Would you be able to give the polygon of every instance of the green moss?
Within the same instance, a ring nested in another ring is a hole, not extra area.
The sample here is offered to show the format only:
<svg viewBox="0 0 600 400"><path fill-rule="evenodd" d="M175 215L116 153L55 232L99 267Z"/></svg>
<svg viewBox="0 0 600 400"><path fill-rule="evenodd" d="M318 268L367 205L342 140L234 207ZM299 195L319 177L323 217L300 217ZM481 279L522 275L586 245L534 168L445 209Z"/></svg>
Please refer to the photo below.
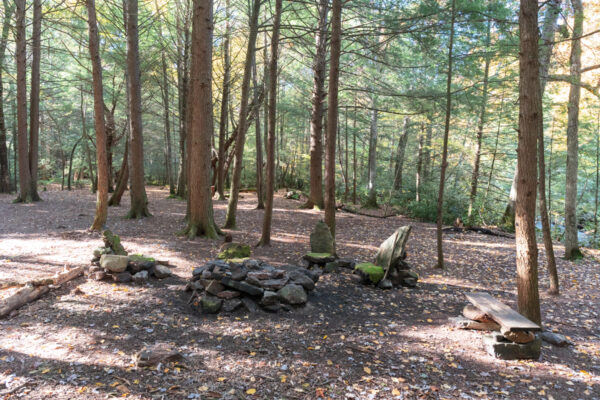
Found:
<svg viewBox="0 0 600 400"><path fill-rule="evenodd" d="M384 275L384 271L382 267L376 265L371 263L366 262L364 263L360 263L355 266L355 269L368 276L370 281L374 284L376 284L382 279Z"/></svg>
<svg viewBox="0 0 600 400"><path fill-rule="evenodd" d="M323 258L327 258L332 257L332 254L326 253L318 253L310 252L312 253L307 253L306 256L317 259Z"/></svg>
<svg viewBox="0 0 600 400"><path fill-rule="evenodd" d="M224 259L228 260L233 259L241 259L250 257L251 253L251 249L249 245L237 243L230 243L225 246L225 248L216 256L220 259Z"/></svg>
<svg viewBox="0 0 600 400"><path fill-rule="evenodd" d="M249 257L244 257L246 258L237 258L227 259L227 263L228 262L231 264L240 264L249 259Z"/></svg>
<svg viewBox="0 0 600 400"><path fill-rule="evenodd" d="M156 260L154 258L145 256L140 254L134 254L129 256L129 260L133 262L139 263L150 262L156 262Z"/></svg>
<svg viewBox="0 0 600 400"><path fill-rule="evenodd" d="M120 237L116 234L114 234L108 229L103 232L103 239L106 247L110 247L116 255L121 255L125 256L128 254L123 247L120 242Z"/></svg>

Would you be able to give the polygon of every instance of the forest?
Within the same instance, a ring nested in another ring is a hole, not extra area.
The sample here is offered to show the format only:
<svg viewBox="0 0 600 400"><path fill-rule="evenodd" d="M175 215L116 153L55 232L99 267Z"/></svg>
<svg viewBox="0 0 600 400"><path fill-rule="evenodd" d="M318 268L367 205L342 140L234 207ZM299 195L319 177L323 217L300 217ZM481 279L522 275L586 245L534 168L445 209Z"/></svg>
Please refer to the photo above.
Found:
<svg viewBox="0 0 600 400"><path fill-rule="evenodd" d="M399 398L600 398L600 345L598 285L600 281L600 2L593 0L101 0L1 0L0 15L0 398L162 399L239 398Z"/></svg>

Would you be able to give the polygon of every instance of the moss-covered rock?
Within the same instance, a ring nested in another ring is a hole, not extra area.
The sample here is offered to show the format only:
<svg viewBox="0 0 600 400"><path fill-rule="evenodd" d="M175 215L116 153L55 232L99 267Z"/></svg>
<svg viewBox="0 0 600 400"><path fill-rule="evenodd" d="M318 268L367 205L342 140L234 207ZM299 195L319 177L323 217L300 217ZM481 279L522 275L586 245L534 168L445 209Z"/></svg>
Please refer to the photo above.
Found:
<svg viewBox="0 0 600 400"><path fill-rule="evenodd" d="M110 247L116 255L126 256L129 254L125 250L120 241L120 237L118 235L114 234L108 229L103 232L103 239L106 247Z"/></svg>
<svg viewBox="0 0 600 400"><path fill-rule="evenodd" d="M369 262L360 263L355 266L355 271L357 271L364 277L374 284L376 284L383 278L384 274L384 269L381 267Z"/></svg>
<svg viewBox="0 0 600 400"><path fill-rule="evenodd" d="M134 255L129 255L129 260L130 262L139 263L152 262L156 262L156 260L154 258L145 256L140 254L132 254Z"/></svg>
<svg viewBox="0 0 600 400"><path fill-rule="evenodd" d="M331 254L327 253L322 253L312 252L303 256L303 257L309 264L309 266L316 264L320 266L325 266L326 264L335 260L335 256Z"/></svg>
<svg viewBox="0 0 600 400"><path fill-rule="evenodd" d="M238 243L227 243L221 248L221 252L216 256L220 259L230 260L231 259L244 259L250 257L251 253L251 249L249 245Z"/></svg>

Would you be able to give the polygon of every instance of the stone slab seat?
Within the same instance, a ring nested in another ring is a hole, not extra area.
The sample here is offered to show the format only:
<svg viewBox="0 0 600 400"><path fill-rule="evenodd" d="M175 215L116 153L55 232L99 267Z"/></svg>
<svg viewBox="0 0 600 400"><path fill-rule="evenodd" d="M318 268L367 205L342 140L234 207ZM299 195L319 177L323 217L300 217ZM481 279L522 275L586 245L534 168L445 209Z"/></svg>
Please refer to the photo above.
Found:
<svg viewBox="0 0 600 400"><path fill-rule="evenodd" d="M503 331L516 332L531 331L529 332L541 331L541 327L520 314L503 303L497 300L487 293L481 292L465 293L466 298L476 307L483 312L487 314L496 322L500 325Z"/></svg>

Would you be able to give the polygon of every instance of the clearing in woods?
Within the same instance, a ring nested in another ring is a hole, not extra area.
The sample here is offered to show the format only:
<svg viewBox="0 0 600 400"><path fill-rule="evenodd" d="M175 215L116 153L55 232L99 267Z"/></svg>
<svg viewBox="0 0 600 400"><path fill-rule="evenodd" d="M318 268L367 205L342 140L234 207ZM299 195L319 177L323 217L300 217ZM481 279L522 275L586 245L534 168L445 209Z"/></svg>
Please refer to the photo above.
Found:
<svg viewBox="0 0 600 400"><path fill-rule="evenodd" d="M555 243L561 280L561 297L542 296L543 324L568 336L575 346L559 348L544 344L540 361L497 361L483 351L479 332L453 329L446 319L461 314L467 292L485 291L516 309L514 240L473 233L445 235L446 270L435 270L435 226L398 217L382 219L341 212L337 216L337 245L340 256L371 261L380 243L402 225L413 224L406 260L421 277L416 289L383 290L358 284L348 273L323 275L302 312L249 314L242 312L209 316L194 314L186 304L190 294L182 290L193 268L215 257L222 242L199 239L191 242L174 236L184 226L185 202L166 199L168 191L147 188L153 217L140 220L123 220L128 208L128 195L120 208L111 208L107 227L121 235L123 245L130 251L168 260L176 266L174 278L151 282L151 286L122 285L79 278L16 311L16 315L0 320L0 378L18 397L30 399L55 398L101 399L117 395L133 399L238 398L443 398L600 398L599 264L590 256L575 264L562 260L563 247ZM62 269L63 265L89 266L92 250L102 244L99 235L86 232L93 217L95 196L85 190L70 192L49 191L43 194L44 202L25 205L12 205L13 195L0 195L0 281L44 277ZM253 249L253 256L275 265L297 263L309 248L308 236L322 213L297 208L302 202L275 196L273 247ZM254 245L258 242L263 211L255 210L256 195L243 192L234 240ZM180 364L136 369L134 357L144 345L168 342L186 357ZM541 245L540 290L549 287ZM215 202L216 223L223 223L226 202ZM12 391L0 385L0 397ZM13 288L0 292L4 298Z"/></svg>

